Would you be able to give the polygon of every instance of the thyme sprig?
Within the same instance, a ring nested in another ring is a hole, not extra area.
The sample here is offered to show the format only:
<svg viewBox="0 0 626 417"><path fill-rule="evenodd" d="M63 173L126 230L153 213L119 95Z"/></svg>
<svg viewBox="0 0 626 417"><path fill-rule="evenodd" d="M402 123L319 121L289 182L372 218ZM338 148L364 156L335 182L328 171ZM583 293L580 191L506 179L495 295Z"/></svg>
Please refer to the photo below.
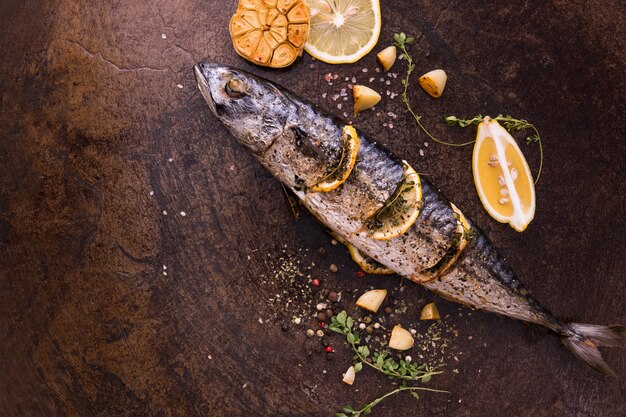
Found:
<svg viewBox="0 0 626 417"><path fill-rule="evenodd" d="M531 123L524 119L517 119L509 115L497 114L499 115L491 119L498 121L508 132L515 132L529 130L529 129L535 133L526 137L526 144L539 143L540 161L538 172L534 182L536 184L540 177L542 171L543 161L543 152L541 138L537 128ZM453 115L445 116L444 119L448 126L453 126L457 125L463 128L474 125L480 124L485 117L480 114L470 119L461 119ZM473 143L476 141L468 142L469 143Z"/></svg>
<svg viewBox="0 0 626 417"><path fill-rule="evenodd" d="M348 316L347 311L343 311L331 318L329 329L345 336L347 341L354 353L353 359L355 372L361 372L364 364L374 369L392 379L399 379L401 383L399 387L368 403L358 410L349 405L342 407L341 412L336 413L335 417L359 416L369 414L375 406L386 398L404 391L409 391L414 398L419 399L418 391L441 392L445 391L421 386L407 385L415 382L427 383L434 376L442 372L430 370L427 364L418 364L402 359L398 361L387 352L375 352L371 353L367 345L362 344L358 331L353 331L354 323L353 317Z"/></svg>
<svg viewBox="0 0 626 417"><path fill-rule="evenodd" d="M414 38L402 32L394 35L394 45L402 52L399 58L407 61L407 68L405 76L401 81L404 88L401 97L402 101L410 114L411 114L419 128L431 139L436 142L444 145L457 147L464 146L471 144L474 141L459 144L443 141L433 136L425 127L422 123L421 120L423 116L418 116L413 110L408 96L408 92L410 77L415 68L415 65L412 57L408 51L408 46L414 43Z"/></svg>

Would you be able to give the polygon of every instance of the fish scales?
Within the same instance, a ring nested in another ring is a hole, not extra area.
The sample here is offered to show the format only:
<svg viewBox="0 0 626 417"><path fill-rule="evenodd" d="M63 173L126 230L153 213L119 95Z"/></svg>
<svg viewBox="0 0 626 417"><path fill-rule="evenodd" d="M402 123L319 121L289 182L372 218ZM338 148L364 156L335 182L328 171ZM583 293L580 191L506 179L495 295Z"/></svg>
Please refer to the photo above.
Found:
<svg viewBox="0 0 626 417"><path fill-rule="evenodd" d="M443 297L471 307L497 313L546 327L558 334L565 345L577 356L596 370L613 374L602 358L597 346L618 346L624 343L624 327L561 322L531 297L510 268L479 229L469 221L468 243L459 255L458 222L450 203L427 179L421 179L422 195L421 210L416 221L404 234L389 240L374 240L363 228L363 222L383 206L401 183L403 176L403 162L378 145L364 132L357 131L360 140L357 161L348 178L340 187L329 192L313 192L309 190L323 175L327 167L342 156L344 122L271 82L237 69L207 62L194 66L199 88L210 109L240 143L247 147L265 168L298 196L304 206L328 228L365 254L401 275L418 282ZM440 270L435 268L446 256L454 261Z"/></svg>

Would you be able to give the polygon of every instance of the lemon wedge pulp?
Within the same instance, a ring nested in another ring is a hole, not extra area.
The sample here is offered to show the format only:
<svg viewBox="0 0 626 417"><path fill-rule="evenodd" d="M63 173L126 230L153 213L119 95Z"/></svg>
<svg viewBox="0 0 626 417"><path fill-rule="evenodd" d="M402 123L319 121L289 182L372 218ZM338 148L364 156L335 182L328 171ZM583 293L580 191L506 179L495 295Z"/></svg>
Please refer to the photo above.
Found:
<svg viewBox="0 0 626 417"><path fill-rule="evenodd" d="M374 259L369 257L350 244L348 242L346 245L349 251L352 258L359 266L364 272L371 274L385 275L389 275L394 273L394 271L381 264Z"/></svg>
<svg viewBox="0 0 626 417"><path fill-rule="evenodd" d="M420 211L422 203L422 192L421 181L418 173L405 161L403 161L404 167L403 177L394 192L380 209L373 215L365 221L364 227L367 231L370 238L378 240L388 240L399 236L405 233L416 221Z"/></svg>
<svg viewBox="0 0 626 417"><path fill-rule="evenodd" d="M337 188L347 180L353 169L356 163L357 158L360 145L360 140L354 127L350 125L346 125L343 129L343 141L342 150L339 161L334 164L328 165L326 174L310 189L315 192L328 192Z"/></svg>
<svg viewBox="0 0 626 417"><path fill-rule="evenodd" d="M482 204L490 215L496 220L503 223L509 223L516 231L523 232L534 217L536 204L534 184L528 164L516 142L508 132L495 120L485 117L478 127L476 141L473 152L472 165L474 182Z"/></svg>
<svg viewBox="0 0 626 417"><path fill-rule="evenodd" d="M304 0L310 9L311 17L311 23L309 35L304 47L305 51L317 59L327 63L335 64L354 63L372 50L379 38L381 27L381 17L379 0Z"/></svg>

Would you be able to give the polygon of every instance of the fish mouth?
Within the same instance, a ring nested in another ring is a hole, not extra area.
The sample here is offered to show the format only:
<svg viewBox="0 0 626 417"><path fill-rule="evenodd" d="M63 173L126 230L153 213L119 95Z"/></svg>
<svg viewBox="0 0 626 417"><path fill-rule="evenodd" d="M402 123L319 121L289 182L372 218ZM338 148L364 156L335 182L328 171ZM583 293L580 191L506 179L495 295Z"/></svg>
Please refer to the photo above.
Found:
<svg viewBox="0 0 626 417"><path fill-rule="evenodd" d="M203 68L207 65L204 63L199 63L194 66L194 71L197 82L198 87L202 95L206 101L209 107L214 114L217 115L216 109L215 102L212 96L211 89L208 81L206 77L203 72Z"/></svg>

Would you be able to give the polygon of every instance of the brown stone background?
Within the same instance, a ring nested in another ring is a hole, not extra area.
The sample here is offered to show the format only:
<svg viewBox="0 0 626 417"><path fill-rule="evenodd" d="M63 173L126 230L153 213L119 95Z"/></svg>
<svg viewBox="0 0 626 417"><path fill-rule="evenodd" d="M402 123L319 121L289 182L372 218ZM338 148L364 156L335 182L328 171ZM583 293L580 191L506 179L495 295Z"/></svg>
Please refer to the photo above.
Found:
<svg viewBox="0 0 626 417"><path fill-rule="evenodd" d="M283 244L292 252L307 249L326 288L344 290L398 285L398 277L354 277L356 269L343 248L332 246L321 228L305 214L297 222L290 216L280 187L211 116L196 88L191 65L205 57L249 70L278 82L327 109L338 113L331 98L352 75L365 84L376 64L372 53L354 66L329 66L305 56L288 70L273 71L251 66L237 57L229 43L227 26L235 1L170 0L166 1L2 0L0 12L0 416L331 416L342 403L361 404L388 389L388 381L373 372L363 372L352 388L338 382L351 356L335 337L336 359L329 363L322 354L308 354L302 327L282 333L278 321L257 322L273 313L259 276L269 274ZM382 1L383 27L379 47L388 45L394 32L403 30L419 38L413 49L418 74L441 66L450 76L444 97L434 102L412 82L411 100L435 135L457 142L469 139L473 132L444 126L441 116L509 113L535 122L544 138L545 167L537 188L537 218L521 235L487 217L472 187L469 148L457 149L428 144L403 111L399 98L382 100L383 116L367 111L354 121L423 172L488 233L538 299L558 316L582 322L625 323L626 311L624 144L626 116L626 28L622 1ZM574 358L552 335L506 318L466 310L410 284L400 296L409 301L435 299L450 324L462 330L453 347L464 354L431 383L451 394L427 395L419 402L405 394L380 404L373 415L494 416L626 416L626 356L619 348L606 353L607 360L621 377L618 381L596 374ZM538 148L523 146L532 168L538 167ZM329 86L322 77L329 72L340 74L338 85ZM391 130L384 127L389 110L400 115ZM400 91L399 78L388 87L373 83L380 90ZM417 303L403 319L416 321ZM327 272L331 261L340 266L337 275ZM320 245L328 249L325 258L314 252Z"/></svg>

